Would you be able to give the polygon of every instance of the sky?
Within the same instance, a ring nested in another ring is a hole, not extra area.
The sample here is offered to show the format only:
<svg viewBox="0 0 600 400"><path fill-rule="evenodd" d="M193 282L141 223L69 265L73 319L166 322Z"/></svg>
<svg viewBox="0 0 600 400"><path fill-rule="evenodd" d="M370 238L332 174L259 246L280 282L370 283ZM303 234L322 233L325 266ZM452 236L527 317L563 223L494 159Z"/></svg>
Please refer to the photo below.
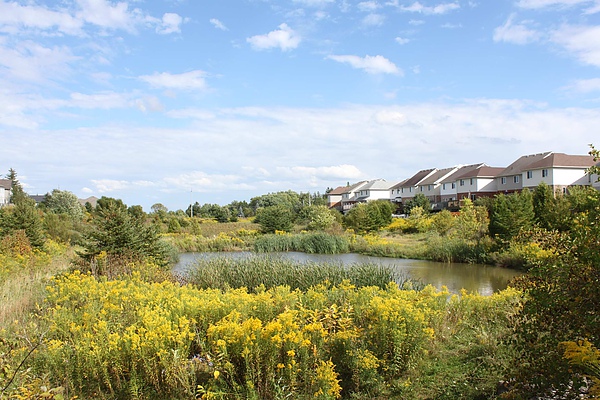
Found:
<svg viewBox="0 0 600 400"><path fill-rule="evenodd" d="M157 202L172 210L185 209L190 202L226 204L277 191L317 192L362 180L383 178L394 184L422 169L483 162L494 167L506 166L522 155L550 151L586 155L592 142L600 148L600 0L145 0L12 0L0 0L0 174L13 167L28 194L44 194L54 189L69 190L81 198L108 196L122 199L127 205L142 205L147 212Z"/></svg>

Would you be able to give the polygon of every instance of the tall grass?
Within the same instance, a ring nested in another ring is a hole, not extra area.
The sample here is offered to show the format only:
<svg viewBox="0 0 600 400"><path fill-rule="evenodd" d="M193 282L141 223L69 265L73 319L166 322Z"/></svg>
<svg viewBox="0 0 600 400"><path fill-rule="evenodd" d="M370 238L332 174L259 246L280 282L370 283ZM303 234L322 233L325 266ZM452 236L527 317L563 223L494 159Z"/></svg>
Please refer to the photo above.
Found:
<svg viewBox="0 0 600 400"><path fill-rule="evenodd" d="M314 232L316 233L286 234L271 234L262 236L256 239L254 243L254 251L261 253L274 252L297 251L312 254L333 254L348 253L350 246L348 239L344 236L334 235L322 232Z"/></svg>
<svg viewBox="0 0 600 400"><path fill-rule="evenodd" d="M491 251L492 243L491 239L478 241L464 239L457 237L442 237L436 234L431 234L427 241L427 249L425 253L425 257L431 260L443 262L480 263L489 263Z"/></svg>
<svg viewBox="0 0 600 400"><path fill-rule="evenodd" d="M339 285L345 280L358 287L374 286L385 288L391 282L398 281L401 285L405 283L394 272L392 267L375 264L355 264L348 266L335 263L307 263L268 256L251 256L246 258L236 259L221 257L209 259L200 259L192 266L188 274L184 279L188 282L201 289L216 288L223 290L230 288L246 288L251 292L262 286L267 289L279 286L287 286L293 289L299 289L303 291L320 284Z"/></svg>

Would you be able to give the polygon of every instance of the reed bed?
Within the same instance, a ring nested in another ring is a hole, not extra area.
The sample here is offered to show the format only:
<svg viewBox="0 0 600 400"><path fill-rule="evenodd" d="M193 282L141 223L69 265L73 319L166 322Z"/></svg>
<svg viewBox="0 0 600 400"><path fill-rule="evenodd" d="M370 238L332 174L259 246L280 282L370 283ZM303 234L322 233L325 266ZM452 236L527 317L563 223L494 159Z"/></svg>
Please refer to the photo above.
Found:
<svg viewBox="0 0 600 400"><path fill-rule="evenodd" d="M321 284L334 286L346 281L357 287L375 286L383 289L388 286L390 282L395 282L402 286L408 286L412 288L420 285L394 273L393 267L372 263L356 264L345 266L339 263L318 263L310 262L306 263L265 255L256 255L238 259L220 257L208 259L200 259L193 264L183 280L201 289L211 288L225 290L231 288L246 288L251 292L256 292L258 288L270 289L279 286L286 286L304 291Z"/></svg>
<svg viewBox="0 0 600 400"><path fill-rule="evenodd" d="M350 252L350 243L346 237L322 232L315 233L287 234L269 234L257 238L254 243L254 250L259 253L297 251L312 254L337 254Z"/></svg>

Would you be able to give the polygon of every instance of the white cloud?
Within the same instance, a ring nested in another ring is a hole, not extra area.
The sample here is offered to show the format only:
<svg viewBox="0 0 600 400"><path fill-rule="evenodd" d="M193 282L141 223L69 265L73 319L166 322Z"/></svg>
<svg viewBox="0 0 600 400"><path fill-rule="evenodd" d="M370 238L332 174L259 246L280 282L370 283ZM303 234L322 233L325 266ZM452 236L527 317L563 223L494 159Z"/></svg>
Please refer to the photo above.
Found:
<svg viewBox="0 0 600 400"><path fill-rule="evenodd" d="M343 165L315 167L300 166L284 167L277 167L276 170L279 175L288 179L292 178L297 180L302 179L306 180L313 179L319 180L352 179L359 179L364 178L367 176L354 165L342 164Z"/></svg>
<svg viewBox="0 0 600 400"><path fill-rule="evenodd" d="M363 18L362 23L363 25L370 26L382 26L385 20L385 16L381 14L377 14L373 13L369 14Z"/></svg>
<svg viewBox="0 0 600 400"><path fill-rule="evenodd" d="M129 188L131 184L127 181L123 180L99 179L101 180L91 180L91 181L97 192L101 193L105 193L112 192Z"/></svg>
<svg viewBox="0 0 600 400"><path fill-rule="evenodd" d="M195 70L179 74L173 74L164 72L162 73L155 73L152 75L148 75L140 76L139 79L157 88L184 90L207 90L207 85L205 80L206 72L199 70Z"/></svg>
<svg viewBox="0 0 600 400"><path fill-rule="evenodd" d="M75 0L80 9L76 13L77 17L84 21L100 27L114 29L120 29L131 32L135 31L136 25L140 23L141 16L139 10L129 10L128 2L119 2L114 4L105 0Z"/></svg>
<svg viewBox="0 0 600 400"><path fill-rule="evenodd" d="M210 19L210 23L216 28L225 31L229 30L228 29L221 21L215 18L211 18L213 19Z"/></svg>
<svg viewBox="0 0 600 400"><path fill-rule="evenodd" d="M570 53L579 59L582 63L600 67L600 26L572 26L566 25L552 33L551 38L552 41L564 47Z"/></svg>
<svg viewBox="0 0 600 400"><path fill-rule="evenodd" d="M400 10L406 12L413 12L420 13L428 15L438 15L445 14L449 12L460 8L459 4L455 2L451 3L444 3L433 6L426 6L417 1L408 6L403 4L399 4L397 0L396 1L387 3L388 5L392 5L396 7Z"/></svg>
<svg viewBox="0 0 600 400"><path fill-rule="evenodd" d="M442 28L447 29L457 29L462 28L462 24L457 24L445 23L441 25Z"/></svg>
<svg viewBox="0 0 600 400"><path fill-rule="evenodd" d="M514 15L511 15L503 26L497 27L494 31L493 40L496 42L506 42L518 44L525 44L537 41L540 37L540 33L527 27L527 20L517 24L513 24Z"/></svg>
<svg viewBox="0 0 600 400"><path fill-rule="evenodd" d="M395 40L397 43L402 45L406 44L410 42L410 39L400 37L396 37Z"/></svg>
<svg viewBox="0 0 600 400"><path fill-rule="evenodd" d="M71 73L71 64L80 58L73 54L70 48L63 46L46 47L32 41L24 41L13 44L8 44L6 40L0 37L0 66L6 68L4 72L9 78L41 83L56 79L63 79Z"/></svg>
<svg viewBox="0 0 600 400"><path fill-rule="evenodd" d="M350 64L353 68L362 69L371 74L378 74L382 73L387 74L394 74L403 75L403 72L393 63L381 55L360 57L353 55L331 55L326 58L339 62Z"/></svg>
<svg viewBox="0 0 600 400"><path fill-rule="evenodd" d="M282 23L277 30L272 31L264 35L258 35L247 38L247 42L251 44L255 49L262 50L274 48L279 48L283 51L287 51L298 47L298 46L301 41L301 37L285 23Z"/></svg>
<svg viewBox="0 0 600 400"><path fill-rule="evenodd" d="M180 32L180 24L186 21L176 13L166 13L160 18L152 17L138 8L130 9L128 2L123 1L114 3L106 0L71 0L62 2L54 9L33 4L21 5L16 2L0 2L0 32L16 34L22 31L44 34L61 34L81 36L89 36L90 32L86 32L86 25L98 27L104 30L124 30L131 33L135 33L137 28L145 26L155 27L157 32L163 34L176 33Z"/></svg>
<svg viewBox="0 0 600 400"><path fill-rule="evenodd" d="M71 106L83 109L103 109L126 108L131 106L129 96L125 94L113 92L108 92L92 94L84 94L75 92L70 95L71 100L69 103Z"/></svg>
<svg viewBox="0 0 600 400"><path fill-rule="evenodd" d="M81 34L81 30L83 21L74 17L67 12L63 11L54 11L42 6L32 5L21 5L15 2L6 2L2 1L0 4L0 31L13 31L23 29L37 29L44 30L55 29L59 32L67 34Z"/></svg>
<svg viewBox="0 0 600 400"><path fill-rule="evenodd" d="M184 19L179 15L175 13L165 13L162 18L162 24L156 27L157 33L162 34L180 33L181 29L180 27Z"/></svg>
<svg viewBox="0 0 600 400"><path fill-rule="evenodd" d="M569 90L581 93L587 93L600 91L600 78L594 78L590 79L583 79L574 81L573 83L565 88Z"/></svg>
<svg viewBox="0 0 600 400"><path fill-rule="evenodd" d="M194 193L203 192L198 201L223 204L278 190L320 190L364 178L383 178L390 182L407 178L420 169L483 162L496 166L505 166L521 155L550 150L572 154L585 154L588 144L598 139L595 127L600 126L600 109L558 108L516 100L475 99L465 101L413 103L401 106L352 105L324 108L267 107L211 109L216 117L190 121L190 127L165 129L149 126L137 127L112 121L98 127L46 131L42 128L27 133L27 141L20 129L3 129L1 137L12 145L0 147L0 159L10 159L15 166L28 165L21 172L35 182L45 182L46 188L36 183L41 193L49 191L58 184L68 190L87 187L99 194L108 193L130 204L141 204L146 208L159 201L172 209L182 207L189 201L192 184ZM328 165L315 165L315 160L328 160ZM569 132L569 140L565 142L565 132ZM393 161L400 155L402 163Z"/></svg>
<svg viewBox="0 0 600 400"><path fill-rule="evenodd" d="M591 2L588 0L521 0L516 4L522 8L534 9L543 8L551 6L560 6L567 7Z"/></svg>
<svg viewBox="0 0 600 400"><path fill-rule="evenodd" d="M361 11L366 12L371 12L381 8L381 6L378 2L374 1L364 1L357 4L357 8Z"/></svg>
<svg viewBox="0 0 600 400"><path fill-rule="evenodd" d="M172 189L187 190L191 189L195 192L205 192L229 190L247 190L254 187L246 183L242 175L228 174L212 174L200 171L195 171L174 176L170 176L163 179L164 185Z"/></svg>
<svg viewBox="0 0 600 400"><path fill-rule="evenodd" d="M302 5L310 7L322 7L335 3L335 0L293 0L294 3L302 4Z"/></svg>
<svg viewBox="0 0 600 400"><path fill-rule="evenodd" d="M143 98L139 98L135 100L135 104L138 109L143 112L160 112L164 111L164 106L157 97L153 96L144 96Z"/></svg>
<svg viewBox="0 0 600 400"><path fill-rule="evenodd" d="M584 9L584 14L589 14L589 15L593 14L600 13L600 2L597 2L595 5L585 10Z"/></svg>

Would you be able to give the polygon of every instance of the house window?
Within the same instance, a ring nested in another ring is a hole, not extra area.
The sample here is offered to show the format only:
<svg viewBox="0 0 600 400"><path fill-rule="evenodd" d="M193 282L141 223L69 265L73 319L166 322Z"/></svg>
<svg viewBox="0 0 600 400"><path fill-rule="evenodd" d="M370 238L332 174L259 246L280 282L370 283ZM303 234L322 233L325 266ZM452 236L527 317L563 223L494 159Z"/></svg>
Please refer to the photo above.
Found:
<svg viewBox="0 0 600 400"><path fill-rule="evenodd" d="M422 193L423 189L423 186L420 186L420 190Z"/></svg>
<svg viewBox="0 0 600 400"><path fill-rule="evenodd" d="M456 187L456 185L454 181L452 184L452 189L455 189Z"/></svg>
<svg viewBox="0 0 600 400"><path fill-rule="evenodd" d="M409 192L412 192L412 187L410 187L409 190Z"/></svg>
<svg viewBox="0 0 600 400"><path fill-rule="evenodd" d="M506 177L502 177L501 180L501 184L504 184L502 185L506 184Z"/></svg>
<svg viewBox="0 0 600 400"><path fill-rule="evenodd" d="M446 190L446 185L444 182L443 186L443 190Z"/></svg>
<svg viewBox="0 0 600 400"><path fill-rule="evenodd" d="M426 190L431 191L432 189L432 185L428 185L428 189Z"/></svg>
<svg viewBox="0 0 600 400"><path fill-rule="evenodd" d="M461 179L460 182L460 186L464 186L464 180Z"/></svg>
<svg viewBox="0 0 600 400"><path fill-rule="evenodd" d="M470 178L470 185L473 185L474 181L473 178Z"/></svg>
<svg viewBox="0 0 600 400"><path fill-rule="evenodd" d="M548 169L543 169L542 172L542 177L547 177L548 175Z"/></svg>
<svg viewBox="0 0 600 400"><path fill-rule="evenodd" d="M527 179L531 179L533 175L533 171L527 171Z"/></svg>
<svg viewBox="0 0 600 400"><path fill-rule="evenodd" d="M515 183L519 183L519 176L517 175L513 177L513 182Z"/></svg>

